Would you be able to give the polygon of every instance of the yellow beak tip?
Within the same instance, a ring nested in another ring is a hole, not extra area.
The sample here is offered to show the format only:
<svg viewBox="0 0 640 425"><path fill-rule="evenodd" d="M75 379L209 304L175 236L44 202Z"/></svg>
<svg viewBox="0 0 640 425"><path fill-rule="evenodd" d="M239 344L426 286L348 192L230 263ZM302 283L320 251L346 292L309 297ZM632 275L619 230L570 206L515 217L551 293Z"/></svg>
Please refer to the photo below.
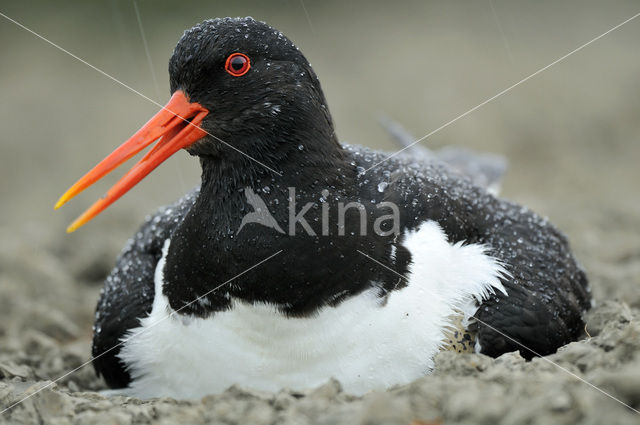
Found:
<svg viewBox="0 0 640 425"><path fill-rule="evenodd" d="M61 197L56 203L54 207L54 210L56 210L63 206L66 202L68 200L63 197Z"/></svg>

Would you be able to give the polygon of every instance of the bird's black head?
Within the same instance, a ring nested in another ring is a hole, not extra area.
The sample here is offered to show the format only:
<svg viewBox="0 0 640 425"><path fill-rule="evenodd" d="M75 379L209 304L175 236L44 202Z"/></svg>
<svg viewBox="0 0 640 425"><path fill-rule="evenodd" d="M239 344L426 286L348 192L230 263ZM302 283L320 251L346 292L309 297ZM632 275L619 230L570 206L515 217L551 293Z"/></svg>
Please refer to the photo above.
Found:
<svg viewBox="0 0 640 425"><path fill-rule="evenodd" d="M315 149L329 151L336 145L331 119L319 81L309 63L297 47L279 31L262 22L249 18L226 18L205 21L186 31L177 45L169 62L171 91L182 90L192 102L197 102L209 111L201 126L210 134L188 148L189 152L201 156L219 157L227 162L239 154L210 135L218 138L269 166L278 167L290 156L305 150L308 155Z"/></svg>
<svg viewBox="0 0 640 425"><path fill-rule="evenodd" d="M335 135L332 122L320 84L309 63L295 45L280 32L251 18L226 18L205 21L186 31L178 43L169 62L171 100L147 124L70 188L59 200L57 208L160 137L156 146L98 201L67 229L72 231L84 224L120 197L171 155L183 148L200 157L203 168L203 184L208 181L248 183L275 172L311 178L315 170L339 169L343 156Z"/></svg>

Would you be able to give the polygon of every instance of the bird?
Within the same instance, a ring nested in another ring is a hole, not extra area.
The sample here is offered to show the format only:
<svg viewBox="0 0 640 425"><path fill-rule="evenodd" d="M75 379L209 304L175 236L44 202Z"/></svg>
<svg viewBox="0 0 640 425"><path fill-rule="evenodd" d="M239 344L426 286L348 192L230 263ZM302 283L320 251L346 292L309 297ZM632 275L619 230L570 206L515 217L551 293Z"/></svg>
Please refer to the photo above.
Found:
<svg viewBox="0 0 640 425"><path fill-rule="evenodd" d="M586 274L572 254L568 240L549 220L518 204L500 198L437 158L407 154L391 155L365 147L340 143L318 78L307 59L291 40L268 24L249 17L208 19L185 31L169 59L170 100L149 122L72 186L57 202L58 208L154 141L158 141L114 186L67 229L72 232L100 213L170 156L183 149L200 160L201 183L182 198L148 216L120 254L100 294L96 310L92 351L94 369L110 388L109 393L143 398L164 397L191 399L222 391L235 384L262 391L307 390L335 377L347 392L358 394L405 384L434 371L436 355L444 350L479 353L494 357L517 350L526 358L547 355L583 335L584 315L593 303Z"/></svg>

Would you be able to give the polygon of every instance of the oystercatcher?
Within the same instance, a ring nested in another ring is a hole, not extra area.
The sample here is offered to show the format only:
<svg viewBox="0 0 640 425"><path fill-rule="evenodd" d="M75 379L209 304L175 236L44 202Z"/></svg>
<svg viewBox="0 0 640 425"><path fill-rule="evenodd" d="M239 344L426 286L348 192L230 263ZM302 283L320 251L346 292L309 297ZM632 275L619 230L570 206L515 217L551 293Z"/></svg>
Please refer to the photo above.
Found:
<svg viewBox="0 0 640 425"><path fill-rule="evenodd" d="M250 18L207 20L185 32L169 61L171 97L169 103L140 130L69 189L58 202L58 207L158 138L157 144L101 199L68 228L72 232L114 201L180 148L199 158L202 171L200 187L149 217L123 250L100 295L94 328L93 351L95 369L116 392L142 397L171 396L178 398L198 397L237 384L262 390L305 389L335 377L353 394L411 381L432 370L438 350L474 351L493 356L516 349L528 357L548 354L582 334L584 312L591 306L587 278L570 253L567 239L547 221L526 208L497 198L437 160L398 155L383 162L385 155L366 148L339 144L318 77L297 47L278 30Z"/></svg>

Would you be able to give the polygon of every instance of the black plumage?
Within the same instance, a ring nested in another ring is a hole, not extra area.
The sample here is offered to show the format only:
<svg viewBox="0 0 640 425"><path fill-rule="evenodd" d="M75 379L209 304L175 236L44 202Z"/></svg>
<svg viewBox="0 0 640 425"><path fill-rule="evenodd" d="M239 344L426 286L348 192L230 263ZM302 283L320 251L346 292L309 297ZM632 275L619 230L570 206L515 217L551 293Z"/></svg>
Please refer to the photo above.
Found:
<svg viewBox="0 0 640 425"><path fill-rule="evenodd" d="M566 238L546 220L523 207L496 198L442 164L400 155L383 162L387 155L364 148L339 145L317 76L299 50L279 32L249 18L206 21L184 33L169 63L172 92L179 89L212 112L201 125L211 134L186 149L201 158L202 185L174 204L151 216L125 248L105 285L98 304L93 345L94 366L112 388L125 387L130 375L117 356L119 348L98 356L115 345L150 312L154 294L154 272L166 239L172 239L165 263L163 292L178 314L209 317L230 307L230 299L278 304L282 312L293 317L309 316L324 306L332 306L375 285L381 298L407 284L395 274L405 275L413 257L402 244L404 235L428 219L440 223L450 242L485 243L491 254L502 262L511 276L501 279L509 295L497 294L484 302L477 313L478 340L483 353L495 356L515 349L530 357L532 353L482 323L492 326L542 356L579 336L583 328L582 314L591 305L586 277L572 256ZM248 188L260 196L284 232L251 223L238 232L243 216L252 210L243 191ZM222 71L225 57L238 50L252 58L251 78L231 78ZM339 202L365 205L366 237L361 234L359 209L350 209L343 224L333 215L323 222L324 205L334 212ZM400 226L396 234L384 221L379 232L373 231L376 221L391 211L385 201L399 206ZM233 280L230 284L206 296L206 302L190 303L280 249L282 254ZM296 211L309 202L312 207L303 215L309 228L297 223L294 236L288 235L292 201ZM358 254L359 250L388 265L395 273Z"/></svg>

